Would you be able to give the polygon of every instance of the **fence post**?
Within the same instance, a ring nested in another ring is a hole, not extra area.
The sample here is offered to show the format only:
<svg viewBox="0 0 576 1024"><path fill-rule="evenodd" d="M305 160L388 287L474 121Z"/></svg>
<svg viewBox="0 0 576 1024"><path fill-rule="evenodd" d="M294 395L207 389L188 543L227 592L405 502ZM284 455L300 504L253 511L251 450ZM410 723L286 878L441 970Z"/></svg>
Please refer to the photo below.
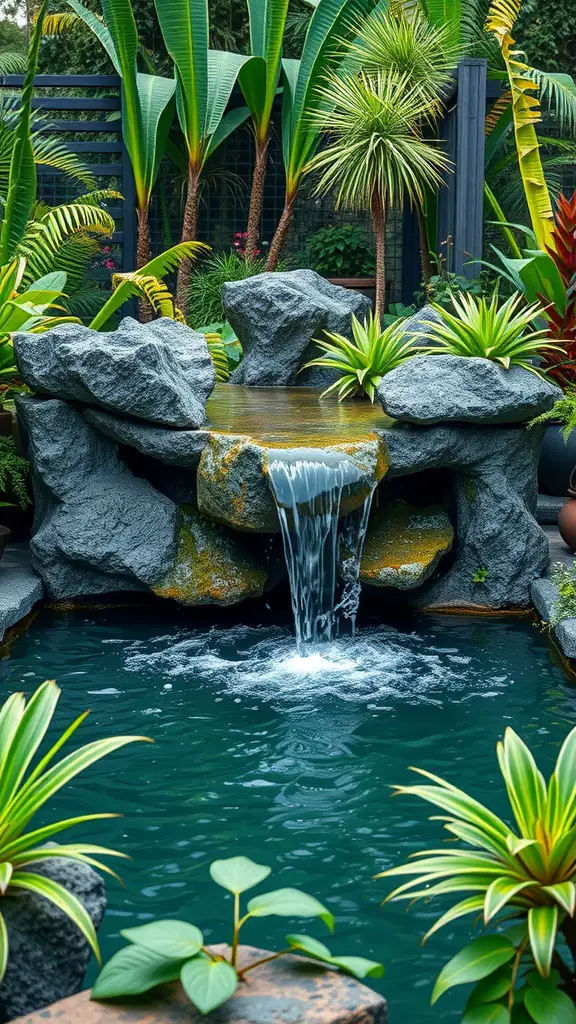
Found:
<svg viewBox="0 0 576 1024"><path fill-rule="evenodd" d="M482 257L485 153L485 130L487 63L485 59L464 58L458 66L458 90L456 112L455 195L454 222L454 271L469 278L478 276Z"/></svg>

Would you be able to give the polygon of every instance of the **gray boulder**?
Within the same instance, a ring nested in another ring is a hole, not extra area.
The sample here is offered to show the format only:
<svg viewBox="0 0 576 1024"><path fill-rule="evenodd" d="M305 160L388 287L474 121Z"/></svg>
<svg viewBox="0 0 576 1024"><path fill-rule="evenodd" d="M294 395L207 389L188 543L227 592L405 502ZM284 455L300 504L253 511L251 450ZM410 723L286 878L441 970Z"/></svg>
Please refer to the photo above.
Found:
<svg viewBox="0 0 576 1024"><path fill-rule="evenodd" d="M378 391L378 397L385 412L400 421L423 425L439 423L472 423L480 425L515 423L522 422L550 409L562 394L561 390L535 373L518 366L505 369L495 362L482 358L435 354L416 356L390 372L383 379Z"/></svg>
<svg viewBox="0 0 576 1024"><path fill-rule="evenodd" d="M441 317L431 306L425 305L403 321L403 326L407 334L414 344L432 346L434 343L425 336L429 330L429 322L437 323L441 322Z"/></svg>
<svg viewBox="0 0 576 1024"><path fill-rule="evenodd" d="M296 270L283 273L266 273L223 285L222 296L225 313L243 345L245 357L231 377L232 382L255 386L308 385L324 384L334 376L318 368L298 373L303 364L320 353L313 339L322 337L324 330L349 335L352 314L361 319L367 316L371 306L370 300L362 294L332 284L312 270Z"/></svg>
<svg viewBox="0 0 576 1024"><path fill-rule="evenodd" d="M174 430L142 423L134 420L125 419L98 409L85 408L84 415L89 424L106 436L116 442L133 448L165 464L192 469L197 468L203 448L209 442L210 434L205 430Z"/></svg>
<svg viewBox="0 0 576 1024"><path fill-rule="evenodd" d="M452 478L453 520L456 538L447 570L414 593L409 601L419 607L430 608L501 609L530 607L530 585L545 571L549 558L548 539L534 518L537 497L536 474L543 428L509 427L420 427L399 423L379 431L389 448L390 464L387 480L433 469L450 469Z"/></svg>
<svg viewBox="0 0 576 1024"><path fill-rule="evenodd" d="M2 913L6 922L9 939L9 955L6 973L0 988L0 1021L5 1022L22 1015L31 1013L80 991L91 954L88 944L75 924L56 906L44 898L33 893L23 891L2 898ZM58 882L79 899L89 913L96 929L100 926L106 906L105 886L101 877L87 865L77 863L60 858L50 858L30 866L30 871Z"/></svg>
<svg viewBox="0 0 576 1024"><path fill-rule="evenodd" d="M178 543L179 513L175 505L145 480L135 477L118 457L115 445L87 423L80 409L62 401L20 398L17 405L27 437L28 455L31 461L35 506L34 531L30 547L33 565L43 580L49 595L56 599L126 590L146 590L162 577L175 558Z"/></svg>
<svg viewBox="0 0 576 1024"><path fill-rule="evenodd" d="M66 324L42 334L15 334L14 341L16 360L23 380L35 392L96 406L140 419L169 426L196 428L204 423L206 402L215 384L215 371L204 336L169 318L162 318L147 324L141 324L127 316L115 331L103 334L81 325Z"/></svg>

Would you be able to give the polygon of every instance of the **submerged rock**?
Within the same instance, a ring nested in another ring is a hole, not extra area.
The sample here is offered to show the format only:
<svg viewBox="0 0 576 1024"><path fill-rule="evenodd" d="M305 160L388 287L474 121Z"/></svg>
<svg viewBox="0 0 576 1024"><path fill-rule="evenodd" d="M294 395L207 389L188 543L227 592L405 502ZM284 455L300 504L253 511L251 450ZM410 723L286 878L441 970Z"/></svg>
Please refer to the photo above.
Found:
<svg viewBox="0 0 576 1024"><path fill-rule="evenodd" d="M269 483L269 466L276 460L334 465L336 459L347 467L347 490L341 506L341 514L345 515L362 504L367 495L384 474L387 468L386 447L375 434L369 439L355 443L328 445L324 448L290 449L275 448L260 444L248 437L220 434L214 434L202 454L198 472L198 504L200 511L208 517L242 531L272 533L279 532L277 508Z"/></svg>
<svg viewBox="0 0 576 1024"><path fill-rule="evenodd" d="M320 353L312 341L327 331L350 335L352 314L363 320L371 309L370 300L360 293L334 285L312 270L296 270L283 273L265 273L223 285L222 296L225 313L243 345L244 359L232 375L232 382L254 386L303 385L324 384L333 378L329 372L316 368L297 373L306 362Z"/></svg>
<svg viewBox="0 0 576 1024"><path fill-rule="evenodd" d="M213 605L228 606L263 594L269 583L269 569L272 552L271 541L250 545L248 540L228 529L203 518L192 505L183 506L178 548L174 563L164 578L151 588L157 596L174 600L183 605Z"/></svg>
<svg viewBox="0 0 576 1024"><path fill-rule="evenodd" d="M206 402L215 384L215 373L205 336L167 317L143 325L127 316L115 331L107 333L95 331L81 325L66 324L42 334L14 334L14 347L17 364L24 382L36 392L89 405L95 405L114 412L169 426L196 428L204 423Z"/></svg>
<svg viewBox="0 0 576 1024"><path fill-rule="evenodd" d="M135 477L117 455L116 446L87 423L80 409L62 401L19 398L17 407L26 431L35 500L35 523L30 547L33 565L43 580L49 595L55 599L125 590L146 590L163 576L176 555L179 523L178 508L145 480Z"/></svg>
<svg viewBox="0 0 576 1024"><path fill-rule="evenodd" d="M390 372L383 379L378 391L378 397L385 412L393 418L405 422L424 425L452 422L484 425L524 422L550 409L563 393L558 387L537 374L520 366L512 366L509 370L492 361L484 358L434 354L416 356Z"/></svg>
<svg viewBox="0 0 576 1024"><path fill-rule="evenodd" d="M418 587L433 574L443 556L451 549L454 538L454 529L443 506L418 508L402 500L383 502L370 519L360 566L360 579L362 583L380 587L393 587L403 590L409 590Z"/></svg>
<svg viewBox="0 0 576 1024"><path fill-rule="evenodd" d="M549 559L548 539L534 518L537 496L537 467L543 428L450 426L424 427L398 423L381 431L390 452L389 479L441 468L452 471L453 520L456 538L448 571L413 593L412 602L420 607L431 608L498 609L530 607L530 584L543 574Z"/></svg>
<svg viewBox="0 0 576 1024"><path fill-rule="evenodd" d="M6 923L9 940L9 955L6 973L0 987L0 1021L5 1022L21 1015L32 1013L81 990L91 953L90 947L78 928L65 913L44 897L23 890L17 894L2 899L2 913ZM62 885L79 900L89 914L96 929L100 926L106 906L106 894L103 880L90 866L61 858L54 857L35 863L30 870Z"/></svg>

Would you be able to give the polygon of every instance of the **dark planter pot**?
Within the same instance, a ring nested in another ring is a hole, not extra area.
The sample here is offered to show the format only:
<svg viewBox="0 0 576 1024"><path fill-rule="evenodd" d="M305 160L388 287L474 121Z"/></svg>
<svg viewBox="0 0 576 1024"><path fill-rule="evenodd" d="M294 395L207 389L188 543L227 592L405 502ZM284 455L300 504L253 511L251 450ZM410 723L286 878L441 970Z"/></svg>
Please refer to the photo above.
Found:
<svg viewBox="0 0 576 1024"><path fill-rule="evenodd" d="M566 443L561 433L562 427L552 423L546 429L541 449L538 474L539 490L550 495L565 496L570 486L570 478L576 463L576 431L571 434Z"/></svg>
<svg viewBox="0 0 576 1024"><path fill-rule="evenodd" d="M11 436L13 431L13 417L11 412L7 411L0 411L0 436Z"/></svg>
<svg viewBox="0 0 576 1024"><path fill-rule="evenodd" d="M372 303L373 307L375 306L376 296L376 279L372 277L345 278L335 277L328 277L330 283L352 290L358 291L368 297Z"/></svg>
<svg viewBox="0 0 576 1024"><path fill-rule="evenodd" d="M1 558L5 548L8 539L11 534L11 531L8 527L0 525L0 558Z"/></svg>

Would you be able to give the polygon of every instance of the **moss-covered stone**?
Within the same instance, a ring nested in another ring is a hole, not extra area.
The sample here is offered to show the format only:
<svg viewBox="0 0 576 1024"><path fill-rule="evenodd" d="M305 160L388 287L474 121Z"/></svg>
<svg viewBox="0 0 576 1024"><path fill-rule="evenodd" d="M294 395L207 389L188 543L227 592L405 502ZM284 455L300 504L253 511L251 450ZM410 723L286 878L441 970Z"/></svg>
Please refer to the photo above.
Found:
<svg viewBox="0 0 576 1024"><path fill-rule="evenodd" d="M380 587L393 587L403 590L413 589L421 585L434 571L443 555L451 549L454 537L454 530L444 508L440 506L417 508L400 499L378 507L370 521L361 562L360 579L364 583Z"/></svg>
<svg viewBox="0 0 576 1024"><path fill-rule="evenodd" d="M264 542L259 550L251 548L245 540L224 527L204 519L193 505L185 505L181 507L182 516L177 554L174 564L161 581L153 587L154 593L159 597L172 599L184 605L216 605L225 606L262 595L268 584L271 547Z"/></svg>

